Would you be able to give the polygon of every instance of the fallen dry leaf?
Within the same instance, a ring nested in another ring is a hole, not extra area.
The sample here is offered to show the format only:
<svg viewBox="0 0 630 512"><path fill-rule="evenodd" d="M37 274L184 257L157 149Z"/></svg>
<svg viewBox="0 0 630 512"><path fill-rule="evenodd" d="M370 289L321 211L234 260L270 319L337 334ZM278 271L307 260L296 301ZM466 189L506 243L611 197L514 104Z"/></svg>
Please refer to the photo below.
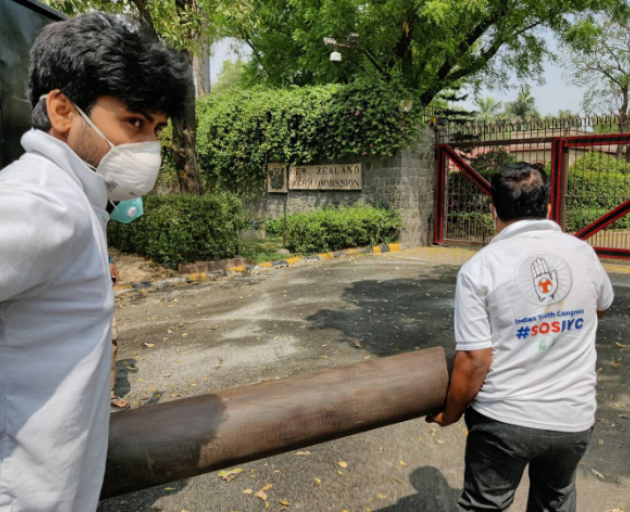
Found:
<svg viewBox="0 0 630 512"><path fill-rule="evenodd" d="M400 466L405 467L407 467L407 465L404 461L400 460L399 462Z"/></svg>
<svg viewBox="0 0 630 512"><path fill-rule="evenodd" d="M235 478L240 474L244 473L245 471L244 469L240 468L234 468L236 469L227 470L223 470L218 473L218 476L224 480L228 482L229 482Z"/></svg>
<svg viewBox="0 0 630 512"><path fill-rule="evenodd" d="M278 504L279 503L284 507L288 507L290 505L288 501L286 500L278 500Z"/></svg>
<svg viewBox="0 0 630 512"><path fill-rule="evenodd" d="M620 414L619 417L621 419L629 419L629 416L625 414Z"/></svg>
<svg viewBox="0 0 630 512"><path fill-rule="evenodd" d="M253 490L249 489L244 489L246 490L241 491L245 494L249 495L253 494Z"/></svg>
<svg viewBox="0 0 630 512"><path fill-rule="evenodd" d="M627 348L627 346L618 342L615 342L615 345L619 348Z"/></svg>
<svg viewBox="0 0 630 512"><path fill-rule="evenodd" d="M188 385L188 386L193 387L195 387L197 384L193 382L189 382Z"/></svg>
<svg viewBox="0 0 630 512"><path fill-rule="evenodd" d="M599 439L598 441L598 445L604 445L605 443L604 439Z"/></svg>
<svg viewBox="0 0 630 512"><path fill-rule="evenodd" d="M605 479L604 475L603 474L599 472L594 469L591 469L591 472L597 477L603 480Z"/></svg>
<svg viewBox="0 0 630 512"><path fill-rule="evenodd" d="M386 495L382 493L379 493L375 496L379 499L382 500L386 500L388 499L387 495Z"/></svg>
<svg viewBox="0 0 630 512"><path fill-rule="evenodd" d="M445 441L440 439L439 439L435 442L439 445L444 445L445 443Z"/></svg>
<svg viewBox="0 0 630 512"><path fill-rule="evenodd" d="M299 456L304 456L311 455L311 452L309 451L300 451L295 454Z"/></svg>
<svg viewBox="0 0 630 512"><path fill-rule="evenodd" d="M166 487L165 490L170 491L176 490L175 488L171 487Z"/></svg>
<svg viewBox="0 0 630 512"><path fill-rule="evenodd" d="M147 348L151 348L155 346L154 344L150 343L143 343L143 345L142 346Z"/></svg>
<svg viewBox="0 0 630 512"><path fill-rule="evenodd" d="M358 348L361 348L362 346L359 340L355 340L354 342L354 346Z"/></svg>
<svg viewBox="0 0 630 512"><path fill-rule="evenodd" d="M622 364L620 362L617 362L613 363L612 367L616 369L618 369L622 368Z"/></svg>
<svg viewBox="0 0 630 512"><path fill-rule="evenodd" d="M314 479L317 484L321 484L321 482L322 482L320 478L316 478Z"/></svg>
<svg viewBox="0 0 630 512"><path fill-rule="evenodd" d="M405 483L400 479L395 479L396 482L400 484L401 484Z"/></svg>
<svg viewBox="0 0 630 512"><path fill-rule="evenodd" d="M337 461L337 465L341 467L342 468L346 469L348 466L348 464L347 463L343 461L339 461L338 463Z"/></svg>
<svg viewBox="0 0 630 512"><path fill-rule="evenodd" d="M175 398L182 397L182 395L177 393L174 393L170 395L172 396L170 397Z"/></svg>

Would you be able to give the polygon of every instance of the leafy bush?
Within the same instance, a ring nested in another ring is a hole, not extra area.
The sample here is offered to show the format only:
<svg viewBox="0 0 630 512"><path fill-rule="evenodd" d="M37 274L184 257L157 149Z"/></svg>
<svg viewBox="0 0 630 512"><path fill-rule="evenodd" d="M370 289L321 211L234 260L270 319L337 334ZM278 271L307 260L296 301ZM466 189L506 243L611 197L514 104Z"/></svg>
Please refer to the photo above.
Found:
<svg viewBox="0 0 630 512"><path fill-rule="evenodd" d="M266 233L274 235L281 234L283 230L284 217L276 217L278 218L268 219L265 223Z"/></svg>
<svg viewBox="0 0 630 512"><path fill-rule="evenodd" d="M505 166L515 162L516 158L501 147L491 149L484 153L478 155L471 159L470 165L489 181L491 180L492 175L498 172Z"/></svg>
<svg viewBox="0 0 630 512"><path fill-rule="evenodd" d="M576 210L583 209L597 209L610 210L630 198L630 163L620 160L608 154L592 152L579 159L570 167L569 174L567 198L567 208ZM600 215L606 212L601 211Z"/></svg>
<svg viewBox="0 0 630 512"><path fill-rule="evenodd" d="M398 237L398 230L402 223L398 210L367 206L355 206L353 207L335 209L331 208L305 213L301 213L289 216L287 220L287 246L291 251L302 254L313 254L360 246L375 245L394 242Z"/></svg>
<svg viewBox="0 0 630 512"><path fill-rule="evenodd" d="M235 255L237 250L237 234L243 227L242 204L240 200L228 192L202 196L190 195L175 195L147 196L144 200L144 215L129 225L111 221L108 228L108 242L123 252L139 254L153 259L158 262L176 266L182 263L189 263L231 257Z"/></svg>
<svg viewBox="0 0 630 512"><path fill-rule="evenodd" d="M599 209L592 208L588 209L572 209L567 211L566 220L566 232L575 233L593 222L602 216L607 213L608 209ZM630 229L630 216L626 215L616 221L606 229L609 230Z"/></svg>
<svg viewBox="0 0 630 512"><path fill-rule="evenodd" d="M467 240L473 235L479 241L488 241L496 235L496 231L491 214L478 212L452 212L448 214L447 232L446 234L447 238L456 239Z"/></svg>
<svg viewBox="0 0 630 512"><path fill-rule="evenodd" d="M630 163L625 161L623 157L617 160L616 156L607 153L595 152L587 152L583 157L579 158L570 168L570 172L577 174L584 172L622 173L627 175L630 171Z"/></svg>
<svg viewBox="0 0 630 512"><path fill-rule="evenodd" d="M421 110L416 106L410 113L401 112L400 101L410 98L410 94L396 84L356 82L348 85L329 85L275 90L259 88L231 91L218 95L207 95L197 102L198 117L197 150L200 167L209 185L235 192L262 188L265 179L268 162L299 163L305 164L348 155L363 155L368 154L391 155L415 137L422 122Z"/></svg>

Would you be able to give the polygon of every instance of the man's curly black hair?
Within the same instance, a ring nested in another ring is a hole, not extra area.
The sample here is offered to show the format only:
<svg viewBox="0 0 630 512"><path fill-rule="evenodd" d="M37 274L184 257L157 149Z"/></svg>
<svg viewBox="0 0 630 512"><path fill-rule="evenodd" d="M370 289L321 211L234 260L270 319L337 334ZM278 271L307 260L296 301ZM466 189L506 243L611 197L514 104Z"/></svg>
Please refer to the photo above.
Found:
<svg viewBox="0 0 630 512"><path fill-rule="evenodd" d="M39 97L58 88L87 114L98 98L104 96L112 96L123 102L130 111L140 113L162 113L170 117L183 111L186 99L186 82L192 78L189 63L185 55L168 48L138 21L127 16L90 13L47 25L38 36L31 51L30 80L30 99L33 106L32 122L34 128L47 131L51 128L44 101Z"/></svg>
<svg viewBox="0 0 630 512"><path fill-rule="evenodd" d="M550 196L550 187L545 170L540 165L521 162L503 167L500 172L494 175L492 179L492 196L497 215L502 220L507 222L516 220L533 219L547 219L547 207Z"/></svg>

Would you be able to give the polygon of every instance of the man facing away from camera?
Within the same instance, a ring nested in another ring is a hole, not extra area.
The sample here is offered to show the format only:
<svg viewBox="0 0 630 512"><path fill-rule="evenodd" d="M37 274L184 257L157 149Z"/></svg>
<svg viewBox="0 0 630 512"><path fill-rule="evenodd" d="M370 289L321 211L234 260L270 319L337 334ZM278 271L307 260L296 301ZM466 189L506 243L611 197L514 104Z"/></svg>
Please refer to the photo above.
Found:
<svg viewBox="0 0 630 512"><path fill-rule="evenodd" d="M154 187L160 164L160 147L156 137L169 117L182 109L188 68L182 56L154 40L144 29L128 18L91 13L46 26L31 50L30 93L33 110L33 129L23 136L24 157L0 171L0 511L90 512L96 509L105 469L110 407L111 324L114 305L105 235L108 203L137 200Z"/></svg>
<svg viewBox="0 0 630 512"><path fill-rule="evenodd" d="M613 303L613 292L610 281L593 249L583 241L562 232L557 224L549 220L549 185L545 171L526 163L505 166L492 180L492 213L498 234L492 242L461 268L457 281L455 311L456 362L444 411L427 419L442 426L455 424L464 413L468 431L464 489L457 506L460 511L505 511L510 507L525 468L529 464L530 485L527 512L576 512L575 478L577 466L587 447L595 419L596 403L596 353L595 342L598 320Z"/></svg>

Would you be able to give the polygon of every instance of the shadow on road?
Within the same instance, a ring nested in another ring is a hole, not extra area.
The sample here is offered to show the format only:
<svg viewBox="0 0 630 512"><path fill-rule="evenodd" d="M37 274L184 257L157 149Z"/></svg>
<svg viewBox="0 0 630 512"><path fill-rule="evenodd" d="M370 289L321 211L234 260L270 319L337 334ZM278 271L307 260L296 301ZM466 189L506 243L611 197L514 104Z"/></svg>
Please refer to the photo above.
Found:
<svg viewBox="0 0 630 512"><path fill-rule="evenodd" d="M359 342L362 347L380 357L439 345L454 346L453 333L453 310L457 269L451 267L426 270L426 275L415 279L370 280L356 281L345 289L341 297L350 305L344 309L322 309L306 319L310 322L310 329L316 331L327 330L336 330L342 334L341 341L355 346Z"/></svg>
<svg viewBox="0 0 630 512"><path fill-rule="evenodd" d="M415 469L410 476L410 482L416 490L418 494L403 498L393 505L382 509L378 509L378 512L452 512L456 511L456 503L462 491L458 489L451 488L443 475L436 467L425 466Z"/></svg>

